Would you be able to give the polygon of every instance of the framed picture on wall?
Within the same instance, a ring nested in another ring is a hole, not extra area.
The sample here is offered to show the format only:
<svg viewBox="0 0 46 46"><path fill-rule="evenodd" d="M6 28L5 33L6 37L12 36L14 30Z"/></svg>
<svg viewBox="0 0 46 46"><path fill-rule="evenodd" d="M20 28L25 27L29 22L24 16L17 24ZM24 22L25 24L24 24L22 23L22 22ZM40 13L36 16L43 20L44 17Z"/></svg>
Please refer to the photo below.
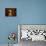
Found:
<svg viewBox="0 0 46 46"><path fill-rule="evenodd" d="M16 16L16 8L5 8L5 16Z"/></svg>

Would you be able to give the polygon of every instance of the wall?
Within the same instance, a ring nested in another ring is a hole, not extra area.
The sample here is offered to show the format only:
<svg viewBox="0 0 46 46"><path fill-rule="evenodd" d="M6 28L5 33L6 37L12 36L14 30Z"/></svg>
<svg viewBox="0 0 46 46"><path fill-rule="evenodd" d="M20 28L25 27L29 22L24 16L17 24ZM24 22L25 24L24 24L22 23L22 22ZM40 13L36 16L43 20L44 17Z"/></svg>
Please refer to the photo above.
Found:
<svg viewBox="0 0 46 46"><path fill-rule="evenodd" d="M16 32L17 33L18 32L17 28L17 24L46 24L46 0L1 0L0 3L0 44L7 44L8 42L7 35L8 37L9 32ZM5 17L5 8L9 7L7 8L12 7L18 8L17 9L17 16L15 17ZM17 43L17 40L16 41Z"/></svg>

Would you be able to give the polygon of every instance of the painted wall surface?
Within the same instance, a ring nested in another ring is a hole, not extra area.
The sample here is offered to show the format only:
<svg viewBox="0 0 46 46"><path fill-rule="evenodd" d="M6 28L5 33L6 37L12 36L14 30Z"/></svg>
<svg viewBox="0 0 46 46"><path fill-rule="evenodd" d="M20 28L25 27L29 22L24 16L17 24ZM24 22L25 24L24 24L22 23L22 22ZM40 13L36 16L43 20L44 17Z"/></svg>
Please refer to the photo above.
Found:
<svg viewBox="0 0 46 46"><path fill-rule="evenodd" d="M8 43L8 39L7 39L9 32L16 32L17 35L18 30L17 29L17 25L20 24L46 24L46 0L1 0L0 3L0 44L7 44ZM17 8L17 16L15 17L5 17L5 8ZM17 44L17 40L16 38L16 42Z"/></svg>

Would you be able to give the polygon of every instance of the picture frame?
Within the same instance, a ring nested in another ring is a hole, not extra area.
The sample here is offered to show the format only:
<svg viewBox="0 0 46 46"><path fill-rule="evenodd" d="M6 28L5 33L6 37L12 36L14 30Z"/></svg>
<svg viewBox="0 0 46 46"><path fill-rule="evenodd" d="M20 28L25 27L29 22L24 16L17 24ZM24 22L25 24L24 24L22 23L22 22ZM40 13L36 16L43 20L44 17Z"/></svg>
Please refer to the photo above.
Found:
<svg viewBox="0 0 46 46"><path fill-rule="evenodd" d="M5 8L5 16L11 16L9 17L13 16L12 17L17 15L16 8Z"/></svg>

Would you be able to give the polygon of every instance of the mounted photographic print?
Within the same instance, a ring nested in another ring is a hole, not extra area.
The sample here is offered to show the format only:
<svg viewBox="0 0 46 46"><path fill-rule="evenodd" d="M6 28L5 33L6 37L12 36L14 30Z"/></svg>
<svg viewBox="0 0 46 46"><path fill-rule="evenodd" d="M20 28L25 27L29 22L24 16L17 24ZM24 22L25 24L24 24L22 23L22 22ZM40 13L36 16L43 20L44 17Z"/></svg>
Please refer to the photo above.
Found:
<svg viewBox="0 0 46 46"><path fill-rule="evenodd" d="M16 8L5 8L5 16L16 16Z"/></svg>

